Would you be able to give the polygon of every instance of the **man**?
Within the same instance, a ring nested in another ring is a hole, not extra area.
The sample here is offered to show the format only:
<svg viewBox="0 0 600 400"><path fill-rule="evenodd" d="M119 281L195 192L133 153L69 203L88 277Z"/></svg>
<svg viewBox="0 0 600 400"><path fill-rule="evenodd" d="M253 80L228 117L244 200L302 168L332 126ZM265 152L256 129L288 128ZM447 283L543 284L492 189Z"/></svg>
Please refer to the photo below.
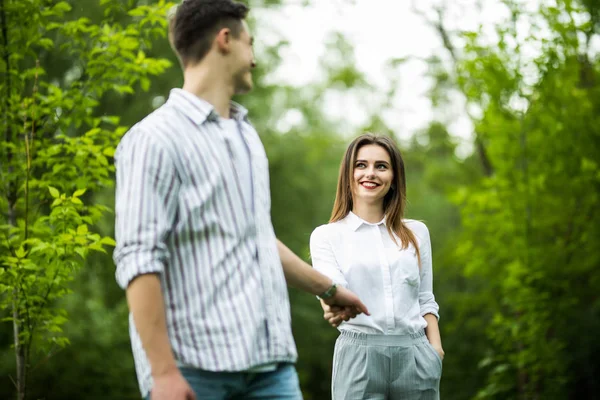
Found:
<svg viewBox="0 0 600 400"><path fill-rule="evenodd" d="M229 0L184 0L171 23L170 39L184 69L184 89L173 89L166 103L135 126L124 136L117 150L116 231L117 245L114 255L117 281L126 291L130 312L130 332L135 363L142 396L160 400L255 398L300 399L301 395L295 370L296 350L292 335L286 283L321 297L327 303L366 313L366 308L355 295L314 270L276 239L271 222L268 165L263 146L256 132L247 120L245 108L231 102L232 95L251 91L254 62L252 39L244 20L249 8Z"/></svg>

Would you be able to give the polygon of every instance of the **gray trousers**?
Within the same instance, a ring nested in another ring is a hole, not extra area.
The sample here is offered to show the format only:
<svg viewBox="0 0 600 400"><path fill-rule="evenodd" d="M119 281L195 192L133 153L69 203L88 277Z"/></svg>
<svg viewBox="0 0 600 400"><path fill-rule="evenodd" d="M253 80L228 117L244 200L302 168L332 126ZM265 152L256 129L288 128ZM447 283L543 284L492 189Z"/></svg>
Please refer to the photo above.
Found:
<svg viewBox="0 0 600 400"><path fill-rule="evenodd" d="M332 386L332 400L439 400L439 386L442 370L442 361L438 354L428 341L423 331L412 335L390 335L368 334L343 331L337 339L334 352Z"/></svg>

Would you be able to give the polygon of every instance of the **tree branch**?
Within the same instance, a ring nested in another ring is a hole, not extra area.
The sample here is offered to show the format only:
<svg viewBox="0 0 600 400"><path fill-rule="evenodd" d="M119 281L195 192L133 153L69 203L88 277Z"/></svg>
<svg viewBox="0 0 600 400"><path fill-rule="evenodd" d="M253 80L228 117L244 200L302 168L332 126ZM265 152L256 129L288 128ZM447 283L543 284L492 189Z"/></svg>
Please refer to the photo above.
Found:
<svg viewBox="0 0 600 400"><path fill-rule="evenodd" d="M417 8L415 0L413 0L411 6L412 12L422 17L425 23L434 29L440 37L443 46L448 52L454 65L454 69L461 61L457 51L451 39L450 35L443 22L444 12L445 12L444 7L440 6L435 8L435 12L437 15L437 19L433 21L422 11ZM480 134L475 130L475 144L476 152L480 160L483 171L486 176L490 176L494 173L494 169ZM465 106L465 112L471 120L475 120L467 108Z"/></svg>

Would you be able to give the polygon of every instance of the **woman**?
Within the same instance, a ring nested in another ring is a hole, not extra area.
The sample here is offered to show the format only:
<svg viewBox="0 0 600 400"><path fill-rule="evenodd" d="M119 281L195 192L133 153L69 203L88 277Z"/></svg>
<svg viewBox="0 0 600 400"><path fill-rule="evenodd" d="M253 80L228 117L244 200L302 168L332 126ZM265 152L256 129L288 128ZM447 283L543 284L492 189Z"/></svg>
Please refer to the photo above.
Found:
<svg viewBox="0 0 600 400"><path fill-rule="evenodd" d="M386 137L364 134L355 139L349 146L341 164L336 197L330 223L314 229L310 241L311 256L314 268L327 275L337 284L353 290L371 311L371 315L359 315L352 319L354 313L350 310L331 308L322 303L326 319L341 332L335 344L332 383L332 396L333 400L354 399L385 399L420 400L439 399L439 382L441 377L443 353L438 324L438 307L432 291L432 268L430 239L428 229L422 222L403 219L406 202L406 192L404 164L398 149L392 140Z"/></svg>

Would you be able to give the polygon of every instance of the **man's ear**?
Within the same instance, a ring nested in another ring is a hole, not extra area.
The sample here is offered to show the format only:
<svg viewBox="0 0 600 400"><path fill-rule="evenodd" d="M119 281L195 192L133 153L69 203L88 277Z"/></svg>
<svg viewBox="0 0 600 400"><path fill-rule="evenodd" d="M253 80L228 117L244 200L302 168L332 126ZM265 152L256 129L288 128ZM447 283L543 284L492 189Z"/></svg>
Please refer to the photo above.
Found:
<svg viewBox="0 0 600 400"><path fill-rule="evenodd" d="M218 50L223 53L228 53L230 49L231 37L231 29L225 27L218 31L215 38L215 42Z"/></svg>

